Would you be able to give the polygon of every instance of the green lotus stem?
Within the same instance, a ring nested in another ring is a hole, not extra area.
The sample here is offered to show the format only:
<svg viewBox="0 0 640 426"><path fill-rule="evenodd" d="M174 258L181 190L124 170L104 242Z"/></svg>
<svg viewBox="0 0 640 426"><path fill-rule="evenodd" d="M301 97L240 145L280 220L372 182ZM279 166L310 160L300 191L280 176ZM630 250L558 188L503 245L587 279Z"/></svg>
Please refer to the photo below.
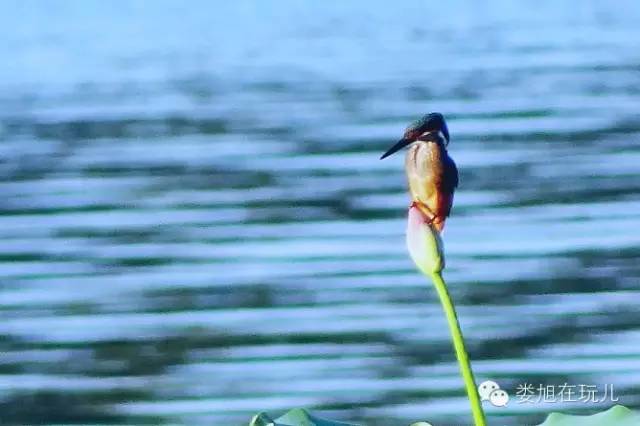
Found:
<svg viewBox="0 0 640 426"><path fill-rule="evenodd" d="M412 205L409 210L407 232L407 247L410 255L419 270L426 276L431 277L446 315L455 351L472 410L475 426L486 426L486 421L477 389L468 355L466 350L463 336L453 303L442 275L442 271L445 266L444 245L439 232L427 221L421 212L416 206Z"/></svg>
<svg viewBox="0 0 640 426"><path fill-rule="evenodd" d="M477 388L469 358L465 345L464 339L453 302L450 296L445 282L440 271L431 274L431 278L438 294L442 306L445 312L453 342L455 352L465 385L466 391L470 402L475 426L486 426L486 420Z"/></svg>

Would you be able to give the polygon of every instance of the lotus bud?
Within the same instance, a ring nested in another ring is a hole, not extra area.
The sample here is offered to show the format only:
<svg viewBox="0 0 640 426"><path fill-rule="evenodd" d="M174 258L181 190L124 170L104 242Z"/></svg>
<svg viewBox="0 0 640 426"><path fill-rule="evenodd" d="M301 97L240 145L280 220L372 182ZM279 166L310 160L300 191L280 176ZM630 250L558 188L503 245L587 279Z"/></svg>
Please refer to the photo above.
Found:
<svg viewBox="0 0 640 426"><path fill-rule="evenodd" d="M435 273L441 272L445 266L444 249L442 240L439 233L429 222L422 212L416 205L412 205L409 209L408 215L407 238L407 246L411 257L418 268L422 273L429 276Z"/></svg>

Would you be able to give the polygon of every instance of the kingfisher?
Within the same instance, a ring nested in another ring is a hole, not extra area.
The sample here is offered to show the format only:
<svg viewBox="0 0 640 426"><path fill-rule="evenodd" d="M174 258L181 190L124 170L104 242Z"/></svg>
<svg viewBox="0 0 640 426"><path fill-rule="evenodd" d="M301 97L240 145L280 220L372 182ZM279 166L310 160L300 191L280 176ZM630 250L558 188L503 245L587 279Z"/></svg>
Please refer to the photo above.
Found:
<svg viewBox="0 0 640 426"><path fill-rule="evenodd" d="M402 138L380 157L383 159L405 147L410 146L405 159L405 167L412 201L411 205L419 208L425 218L425 222L433 226L438 232L442 232L447 218L450 214L453 202L454 192L459 183L458 171L455 163L448 153L447 148L450 139L448 130L443 114L434 112L424 116L407 127Z"/></svg>

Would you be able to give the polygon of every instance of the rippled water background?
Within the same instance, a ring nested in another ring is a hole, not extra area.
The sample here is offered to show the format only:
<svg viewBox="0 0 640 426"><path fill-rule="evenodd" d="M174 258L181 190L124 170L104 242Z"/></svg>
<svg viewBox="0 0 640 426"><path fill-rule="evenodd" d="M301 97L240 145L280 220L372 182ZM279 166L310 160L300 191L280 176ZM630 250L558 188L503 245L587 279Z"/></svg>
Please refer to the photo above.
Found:
<svg viewBox="0 0 640 426"><path fill-rule="evenodd" d="M435 110L446 113L452 135L450 151L461 169L461 184L445 235L449 281L479 380L495 379L514 396L518 383L614 385L621 404L640 408L640 115L640 7L637 2L438 2L238 2L6 2L0 15L0 208L0 424L67 423L245 425L253 413L305 405L330 418L387 426L428 419L436 425L467 424L471 419L441 310L430 284L413 269L404 248L406 197L401 155L379 162L378 157L416 116ZM516 404L514 398L507 408L487 407L492 424L520 425L540 422L550 410L590 411L596 404Z"/></svg>

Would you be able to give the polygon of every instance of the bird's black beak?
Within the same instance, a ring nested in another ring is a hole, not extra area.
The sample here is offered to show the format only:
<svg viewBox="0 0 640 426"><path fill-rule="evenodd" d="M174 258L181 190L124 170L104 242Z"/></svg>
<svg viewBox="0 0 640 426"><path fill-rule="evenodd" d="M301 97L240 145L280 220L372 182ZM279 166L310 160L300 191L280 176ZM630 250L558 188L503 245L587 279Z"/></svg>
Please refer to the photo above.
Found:
<svg viewBox="0 0 640 426"><path fill-rule="evenodd" d="M381 160L391 155L410 144L415 141L407 138L402 138L386 152L380 157Z"/></svg>

